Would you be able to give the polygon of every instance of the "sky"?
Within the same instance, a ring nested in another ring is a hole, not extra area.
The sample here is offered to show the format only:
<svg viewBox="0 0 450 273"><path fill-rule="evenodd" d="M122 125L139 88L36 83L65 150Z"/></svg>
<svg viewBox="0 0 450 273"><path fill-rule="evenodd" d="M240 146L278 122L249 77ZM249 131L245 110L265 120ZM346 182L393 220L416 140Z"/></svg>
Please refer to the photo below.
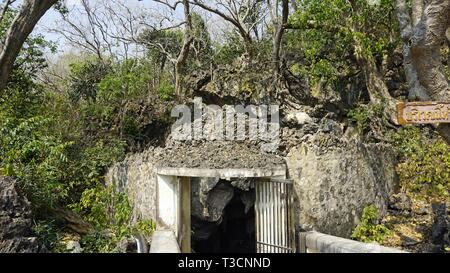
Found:
<svg viewBox="0 0 450 273"><path fill-rule="evenodd" d="M64 47L63 42L63 38L46 30L49 28L53 28L57 24L60 19L61 21L61 16L57 10L52 8L47 11L45 15L41 18L36 27L34 31L42 34L49 40L55 41L62 45L59 46ZM127 0L129 6L135 8L139 9L144 8L149 8L154 9L156 4L152 1ZM65 0L66 5L69 10L76 8L80 6L80 0ZM100 1L97 0L88 0L94 4ZM63 52L65 48L61 48L60 48ZM81 21L83 18L80 18Z"/></svg>
<svg viewBox="0 0 450 273"><path fill-rule="evenodd" d="M73 50L73 47L65 41L63 37L47 30L50 28L55 28L61 19L59 12L52 8L44 15L38 23L33 33L38 33L43 34L46 39L56 42L58 45L58 52L54 58L61 54ZM126 3L127 7L137 12L142 11L146 11L152 14L164 13L165 14L171 14L168 8L151 0L121 0ZM194 7L193 10L201 14L208 21L207 24L209 27L213 41L215 38L219 39L224 35L221 35L221 31L227 27L225 23L218 18L216 18L205 12ZM66 5L69 10L80 8L80 0L65 0ZM178 5L176 12L172 14L178 22L183 18L183 9L182 5ZM89 3L93 5L98 4L102 0L89 0ZM82 22L86 22L87 18L78 18Z"/></svg>

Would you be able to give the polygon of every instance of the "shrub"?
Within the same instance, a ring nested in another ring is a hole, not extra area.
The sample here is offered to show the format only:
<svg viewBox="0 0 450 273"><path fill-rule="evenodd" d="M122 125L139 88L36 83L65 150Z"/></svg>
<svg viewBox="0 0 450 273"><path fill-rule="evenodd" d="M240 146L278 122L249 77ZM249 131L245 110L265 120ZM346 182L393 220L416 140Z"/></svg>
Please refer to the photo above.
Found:
<svg viewBox="0 0 450 273"><path fill-rule="evenodd" d="M55 222L54 220L50 220L46 219L47 220L40 220L34 223L33 227L33 231L35 235L39 238L39 242L41 246L43 246L48 250L52 252L59 252L63 251L62 247L59 243L62 237L62 232L59 226Z"/></svg>
<svg viewBox="0 0 450 273"><path fill-rule="evenodd" d="M369 126L370 121L382 115L382 104L377 105L367 104L369 105L362 104L355 108L350 110L347 115L350 120L356 123L357 129L360 134L363 134Z"/></svg>
<svg viewBox="0 0 450 273"><path fill-rule="evenodd" d="M71 64L70 67L70 79L68 88L68 92L70 97L72 101L77 102L81 99L90 102L96 101L99 90L99 84L106 75L110 72L112 68L110 64L96 58L92 57L84 61Z"/></svg>
<svg viewBox="0 0 450 273"><path fill-rule="evenodd" d="M94 225L94 231L82 238L82 244L85 252L115 252L119 241L138 232L148 236L156 229L155 223L150 220L141 220L134 224L131 222L132 208L126 194L115 191L112 186L105 187L99 184L97 187L85 190L83 193L79 203L73 204L71 207L78 213L84 216L87 221Z"/></svg>
<svg viewBox="0 0 450 273"><path fill-rule="evenodd" d="M68 148L75 143L62 140L57 136L49 134L46 130L46 125L52 121L50 119L37 116L22 120L16 120L8 119L1 123L0 138L1 154L0 167L0 171L3 175L17 177L22 188L35 208L50 207L67 197L70 186L65 183L66 171L66 165L68 161Z"/></svg>
<svg viewBox="0 0 450 273"><path fill-rule="evenodd" d="M171 84L163 82L163 83L160 84L158 91L160 99L167 101L170 101L172 98L173 100L174 92L174 86Z"/></svg>
<svg viewBox="0 0 450 273"><path fill-rule="evenodd" d="M362 217L360 222L354 230L351 236L352 238L366 243L371 242L376 242L382 244L384 240L385 236L390 234L390 230L382 224L378 224L378 211L376 207L372 205L370 205L364 208Z"/></svg>
<svg viewBox="0 0 450 273"><path fill-rule="evenodd" d="M399 175L401 187L406 191L415 194L420 197L437 198L448 198L450 191L450 148L442 138L433 133L422 133L420 129L416 127L406 127L391 135L394 143L401 155L401 160L397 167L397 171Z"/></svg>

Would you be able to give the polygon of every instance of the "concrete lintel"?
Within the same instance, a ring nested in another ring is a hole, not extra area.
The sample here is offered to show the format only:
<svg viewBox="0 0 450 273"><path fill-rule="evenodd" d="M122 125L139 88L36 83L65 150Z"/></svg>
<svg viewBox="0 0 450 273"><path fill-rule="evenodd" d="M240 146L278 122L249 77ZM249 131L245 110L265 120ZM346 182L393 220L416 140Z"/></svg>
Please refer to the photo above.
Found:
<svg viewBox="0 0 450 273"><path fill-rule="evenodd" d="M153 232L150 249L150 253L179 253L181 252L173 231L169 230L157 230Z"/></svg>
<svg viewBox="0 0 450 273"><path fill-rule="evenodd" d="M211 177L228 178L251 177L286 177L286 166L275 166L277 167L263 168L222 168L218 169L200 168L170 167L160 167L156 168L156 173L162 175L178 176L193 177Z"/></svg>

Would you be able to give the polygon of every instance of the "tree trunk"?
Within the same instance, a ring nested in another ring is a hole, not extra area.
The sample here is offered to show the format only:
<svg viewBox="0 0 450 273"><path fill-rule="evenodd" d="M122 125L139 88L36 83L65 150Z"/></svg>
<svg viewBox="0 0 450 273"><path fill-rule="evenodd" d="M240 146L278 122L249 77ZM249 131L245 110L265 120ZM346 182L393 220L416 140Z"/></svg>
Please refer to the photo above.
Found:
<svg viewBox="0 0 450 273"><path fill-rule="evenodd" d="M273 48L272 57L274 64L274 69L277 76L279 75L280 71L280 54L282 42L282 38L285 30L286 25L288 21L289 11L289 4L288 0L282 0L282 16L280 21L277 17L278 22L274 22L274 23L276 30L273 41Z"/></svg>
<svg viewBox="0 0 450 273"><path fill-rule="evenodd" d="M397 0L397 15L399 22L402 38L404 42L404 62L405 70L410 90L410 99L424 101L429 100L446 102L450 101L450 88L449 81L446 77L441 59L441 47L445 44L446 36L446 32L449 27L450 21L450 0L431 0L423 4L423 1L415 0L412 7L412 20L406 5L405 0ZM450 144L450 125L446 124L440 124L437 129L446 141Z"/></svg>
<svg viewBox="0 0 450 273"><path fill-rule="evenodd" d="M450 89L448 79L446 78L441 60L440 48L445 40L445 32L449 24L450 5L450 1L446 0L433 0L425 8L423 13L421 19L413 29L411 39L412 62L418 72L419 80L427 91L428 95L433 99L438 100L450 100Z"/></svg>
<svg viewBox="0 0 450 273"><path fill-rule="evenodd" d="M175 92L177 96L182 95L182 86L183 82L182 79L183 75L182 70L184 69L188 55L189 57L190 46L193 40L192 33L192 22L191 18L189 2L188 0L183 0L184 10L184 16L186 21L184 34L183 43L182 47L176 61L175 68Z"/></svg>
<svg viewBox="0 0 450 273"><path fill-rule="evenodd" d="M55 4L58 0L24 0L21 8L8 29L6 33L4 42L2 47L0 50L0 93L5 88L13 67L15 61L25 41L39 20L51 6Z"/></svg>
<svg viewBox="0 0 450 273"><path fill-rule="evenodd" d="M386 84L376 65L375 61L372 56L365 56L361 53L362 51L362 47L361 43L358 39L354 39L355 47L354 45L355 56L365 78L366 87L369 95L370 100L372 104L384 104L384 113L386 113L388 119L394 124L398 124L396 112L396 100L390 94Z"/></svg>

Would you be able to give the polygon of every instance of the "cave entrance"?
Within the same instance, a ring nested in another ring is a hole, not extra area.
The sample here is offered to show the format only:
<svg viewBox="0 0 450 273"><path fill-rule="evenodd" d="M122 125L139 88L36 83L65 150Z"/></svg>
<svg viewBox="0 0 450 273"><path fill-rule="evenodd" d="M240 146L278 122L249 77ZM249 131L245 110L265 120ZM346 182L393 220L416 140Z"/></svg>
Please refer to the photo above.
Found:
<svg viewBox="0 0 450 273"><path fill-rule="evenodd" d="M285 166L279 166L274 168L254 169L203 169L181 168L157 168L157 198L156 202L158 226L170 229L175 233L181 252L186 253L194 252L219 253L284 253L295 252L294 226L292 205L293 187L291 180L284 179L286 172ZM201 179L211 180L199 187L195 181ZM194 203L198 201L200 205Z"/></svg>
<svg viewBox="0 0 450 273"><path fill-rule="evenodd" d="M241 187L233 186L233 182L220 179L215 186L201 192L202 187L205 179L191 179L191 214L192 234L191 238L192 246L192 251L198 253L256 253L256 229L255 202L256 196L255 191L254 182L249 180L240 181ZM201 195L204 200L199 200Z"/></svg>

